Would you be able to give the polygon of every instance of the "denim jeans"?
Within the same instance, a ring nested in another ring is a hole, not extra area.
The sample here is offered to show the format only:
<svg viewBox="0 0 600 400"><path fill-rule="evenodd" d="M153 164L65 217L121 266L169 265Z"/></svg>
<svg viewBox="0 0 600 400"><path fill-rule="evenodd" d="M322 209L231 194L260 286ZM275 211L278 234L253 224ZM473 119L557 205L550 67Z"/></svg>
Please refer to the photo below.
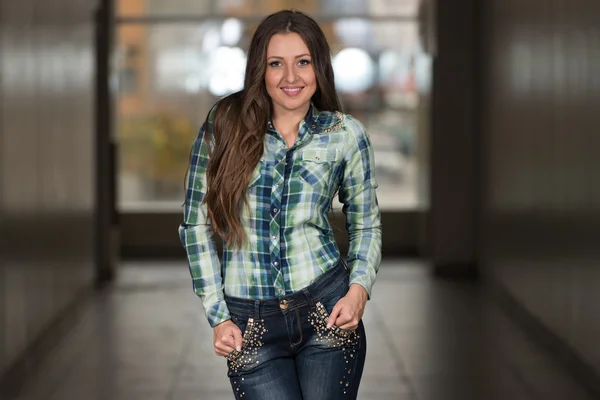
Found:
<svg viewBox="0 0 600 400"><path fill-rule="evenodd" d="M243 332L244 341L241 352L235 351L227 356L228 374L236 400L323 400L356 399L366 357L366 338L362 320L355 331L345 330L338 327L327 328L327 319L337 301L345 295L349 287L349 278L344 264L340 262L337 266L320 277L312 284L299 292L277 299L253 300L225 297L233 321Z"/></svg>

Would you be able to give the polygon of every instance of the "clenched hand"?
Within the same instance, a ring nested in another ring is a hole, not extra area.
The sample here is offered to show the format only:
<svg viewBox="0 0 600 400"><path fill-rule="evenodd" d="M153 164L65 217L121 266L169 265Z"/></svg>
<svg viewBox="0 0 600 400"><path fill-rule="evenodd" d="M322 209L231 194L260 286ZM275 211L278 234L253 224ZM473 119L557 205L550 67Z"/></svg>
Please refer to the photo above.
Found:
<svg viewBox="0 0 600 400"><path fill-rule="evenodd" d="M346 295L339 300L334 307L329 317L327 327L330 328L335 325L347 330L355 330L358 326L359 322L363 315L368 296L367 292L361 285L355 284L351 284L349 290Z"/></svg>
<svg viewBox="0 0 600 400"><path fill-rule="evenodd" d="M215 353L220 356L225 356L232 352L234 349L240 351L242 346L242 332L230 319L217 325L213 328L214 346Z"/></svg>

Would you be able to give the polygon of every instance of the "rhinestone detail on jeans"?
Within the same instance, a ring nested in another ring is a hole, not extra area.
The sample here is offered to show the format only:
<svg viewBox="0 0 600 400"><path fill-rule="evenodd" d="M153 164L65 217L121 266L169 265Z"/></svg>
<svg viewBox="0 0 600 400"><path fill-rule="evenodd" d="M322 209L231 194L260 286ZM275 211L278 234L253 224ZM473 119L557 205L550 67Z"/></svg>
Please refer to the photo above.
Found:
<svg viewBox="0 0 600 400"><path fill-rule="evenodd" d="M267 330L264 324L264 320L257 321L252 318L249 318L247 323L243 338L242 350L240 351L235 350L228 355L226 357L230 364L230 369L235 372L244 367L260 363L258 355L258 351L263 345L262 339Z"/></svg>
<svg viewBox="0 0 600 400"><path fill-rule="evenodd" d="M318 335L316 341L323 343L331 347L336 347L353 346L357 344L359 338L356 331L343 329L337 326L327 328L327 321L329 316L327 311L322 303L318 302L315 306L314 310L312 310L309 316L309 320Z"/></svg>
<svg viewBox="0 0 600 400"><path fill-rule="evenodd" d="M264 324L264 320L257 321L249 317L243 337L242 351L235 350L226 356L226 358L229 362L229 367L232 372L236 372L245 367L261 363L259 362L258 351L263 345L262 339L267 330ZM237 399L242 399L246 393L241 390L241 385L245 378L243 377L233 380L234 393Z"/></svg>
<svg viewBox="0 0 600 400"><path fill-rule="evenodd" d="M356 348L359 343L359 334L355 331L342 329L336 326L329 328L327 326L329 315L323 304L319 301L309 315L309 321L314 328L317 334L316 342L322 343L328 347L340 347L343 352L346 366L344 375L339 382L342 387L343 393L346 396L350 384L350 380L356 354Z"/></svg>

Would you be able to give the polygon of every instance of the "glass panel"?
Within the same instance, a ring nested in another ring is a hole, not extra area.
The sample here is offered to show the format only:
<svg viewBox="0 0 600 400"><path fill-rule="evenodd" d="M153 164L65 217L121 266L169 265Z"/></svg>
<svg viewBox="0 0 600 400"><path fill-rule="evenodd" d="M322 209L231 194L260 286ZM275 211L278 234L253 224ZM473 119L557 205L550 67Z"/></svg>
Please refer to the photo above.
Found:
<svg viewBox="0 0 600 400"><path fill-rule="evenodd" d="M309 13L314 16L323 15L334 16L355 15L378 16L415 16L419 0L168 0L117 0L117 15L125 17L184 15L209 16L262 16L278 10L294 8Z"/></svg>
<svg viewBox="0 0 600 400"><path fill-rule="evenodd" d="M131 17L147 16L189 15L207 16L228 15L234 15L238 16L254 14L256 10L255 5L255 0L153 0L117 0L117 15Z"/></svg>
<svg viewBox="0 0 600 400"><path fill-rule="evenodd" d="M183 201L183 185L190 147L210 107L220 97L242 88L247 46L255 26L237 19L215 20L206 19L201 23L171 24L122 24L118 30L118 47L115 55L119 93L117 106L119 147L119 206L123 209L155 208L177 209ZM417 88L421 76L429 77L429 69L417 69L423 59L418 42L416 22L338 19L324 20L321 24L335 53L333 60L338 88L345 112L352 114L364 123L370 134L375 150L380 205L383 209L414 208L419 204L417 185L417 136L419 100Z"/></svg>
<svg viewBox="0 0 600 400"><path fill-rule="evenodd" d="M396 17L400 16L405 17L412 17L416 16L418 0L321 0L319 10L322 14L339 16L346 15L358 15L377 16ZM293 0L287 1L292 4Z"/></svg>

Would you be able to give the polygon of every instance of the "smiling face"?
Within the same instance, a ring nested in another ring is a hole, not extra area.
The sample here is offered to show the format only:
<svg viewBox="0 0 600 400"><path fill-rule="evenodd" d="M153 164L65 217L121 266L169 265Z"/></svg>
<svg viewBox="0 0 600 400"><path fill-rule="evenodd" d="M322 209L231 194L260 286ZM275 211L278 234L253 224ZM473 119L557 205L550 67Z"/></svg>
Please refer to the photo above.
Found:
<svg viewBox="0 0 600 400"><path fill-rule="evenodd" d="M273 112L277 114L283 112L297 111L303 114L307 112L310 105L311 99L317 88L317 82L312 63L312 59L308 48L300 36L296 33L280 33L272 36L269 42L267 50L267 66L265 74L265 83L267 91L273 102Z"/></svg>

